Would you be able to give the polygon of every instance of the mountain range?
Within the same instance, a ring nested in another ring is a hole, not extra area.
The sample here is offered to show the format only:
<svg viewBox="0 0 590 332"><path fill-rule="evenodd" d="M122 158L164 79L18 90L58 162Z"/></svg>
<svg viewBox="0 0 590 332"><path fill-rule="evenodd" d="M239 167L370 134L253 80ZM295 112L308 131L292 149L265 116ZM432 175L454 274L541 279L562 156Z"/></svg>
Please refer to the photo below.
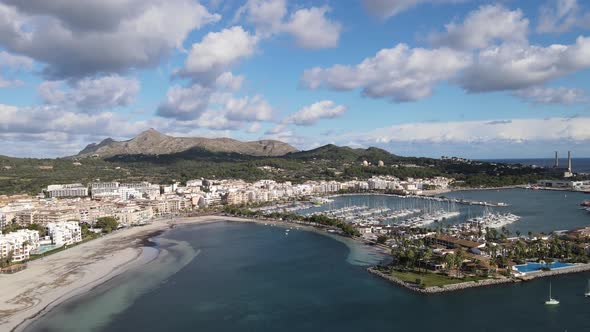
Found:
<svg viewBox="0 0 590 332"><path fill-rule="evenodd" d="M191 150L196 150L207 151L215 153L228 153L263 157L280 156L299 151L295 147L283 142L275 140L264 140L244 142L228 138L175 137L166 135L159 132L154 129L150 129L143 132L134 138L126 141L116 141L110 138L105 139L98 144L94 143L87 146L74 157L77 158L94 157L105 158L126 155L144 155L149 156L168 155L180 153Z"/></svg>

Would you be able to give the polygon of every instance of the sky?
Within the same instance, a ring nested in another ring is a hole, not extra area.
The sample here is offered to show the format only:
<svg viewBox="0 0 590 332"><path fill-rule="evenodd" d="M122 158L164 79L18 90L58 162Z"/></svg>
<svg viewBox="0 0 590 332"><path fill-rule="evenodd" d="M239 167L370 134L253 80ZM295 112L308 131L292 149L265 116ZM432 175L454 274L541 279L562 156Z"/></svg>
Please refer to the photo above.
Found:
<svg viewBox="0 0 590 332"><path fill-rule="evenodd" d="M241 140L278 139L303 150L331 143L356 147L378 146L398 155L439 157L444 155L472 158L551 158L554 152L571 150L576 157L590 157L590 3L584 0L494 1L460 0L133 0L0 0L0 154L21 157L57 157L75 154L88 144L108 138L125 141L150 128L174 136L229 137Z"/></svg>

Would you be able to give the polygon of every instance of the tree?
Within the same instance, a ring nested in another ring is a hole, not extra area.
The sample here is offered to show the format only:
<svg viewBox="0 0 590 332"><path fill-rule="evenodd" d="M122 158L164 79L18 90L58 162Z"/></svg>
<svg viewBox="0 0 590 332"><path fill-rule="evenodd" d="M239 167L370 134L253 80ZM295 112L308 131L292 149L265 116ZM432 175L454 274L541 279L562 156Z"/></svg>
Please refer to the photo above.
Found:
<svg viewBox="0 0 590 332"><path fill-rule="evenodd" d="M0 260L0 268L3 268L8 266L11 264L13 256L13 253L11 252L9 252L8 255Z"/></svg>
<svg viewBox="0 0 590 332"><path fill-rule="evenodd" d="M379 235L377 239L377 243L381 244L385 244L388 238L386 235Z"/></svg>
<svg viewBox="0 0 590 332"><path fill-rule="evenodd" d="M115 218L111 217L103 217L97 219L96 226L97 227L102 229L103 233L109 233L117 229L118 225L118 223Z"/></svg>
<svg viewBox="0 0 590 332"><path fill-rule="evenodd" d="M452 254L449 253L444 256L445 264L446 262L446 267L450 274L454 267L455 259L453 254Z"/></svg>

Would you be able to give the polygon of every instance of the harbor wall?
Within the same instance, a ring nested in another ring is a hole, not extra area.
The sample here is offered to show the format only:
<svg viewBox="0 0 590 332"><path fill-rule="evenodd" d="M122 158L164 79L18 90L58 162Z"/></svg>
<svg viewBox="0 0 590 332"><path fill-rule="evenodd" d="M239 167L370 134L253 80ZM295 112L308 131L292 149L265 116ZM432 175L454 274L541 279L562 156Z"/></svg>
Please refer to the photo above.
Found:
<svg viewBox="0 0 590 332"><path fill-rule="evenodd" d="M470 288L490 286L494 285L517 282L521 280L515 280L510 278L488 279L477 281L472 281L440 286L422 288L412 283L405 282L390 275L384 273L372 267L367 269L369 273L373 274L393 283L401 286L413 291L424 294L432 294L448 292L461 290Z"/></svg>
<svg viewBox="0 0 590 332"><path fill-rule="evenodd" d="M506 278L488 279L477 281L472 281L441 286L421 288L412 283L405 282L399 279L380 271L373 267L369 267L367 271L372 274L382 278L388 281L416 292L424 294L434 294L455 291L472 288L490 286L502 284L519 282L531 280L538 278L553 276L590 271L590 264L578 264L574 266L556 269L549 271L530 272L525 275L527 276L520 278Z"/></svg>

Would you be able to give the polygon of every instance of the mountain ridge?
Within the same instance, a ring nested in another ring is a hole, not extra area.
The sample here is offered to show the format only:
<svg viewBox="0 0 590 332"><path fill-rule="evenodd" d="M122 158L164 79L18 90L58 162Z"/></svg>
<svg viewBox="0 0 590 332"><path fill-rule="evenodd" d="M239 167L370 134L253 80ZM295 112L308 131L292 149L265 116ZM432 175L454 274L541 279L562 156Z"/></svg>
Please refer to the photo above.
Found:
<svg viewBox="0 0 590 332"><path fill-rule="evenodd" d="M76 155L71 157L76 158L96 157L105 158L121 155L166 155L179 153L196 148L207 150L212 152L227 153L235 153L252 156L282 156L299 150L289 144L276 140L241 141L229 138L178 137L170 136L163 134L152 128L150 128L130 140L122 141L116 141L111 138L107 138L99 143L93 143L88 145Z"/></svg>

